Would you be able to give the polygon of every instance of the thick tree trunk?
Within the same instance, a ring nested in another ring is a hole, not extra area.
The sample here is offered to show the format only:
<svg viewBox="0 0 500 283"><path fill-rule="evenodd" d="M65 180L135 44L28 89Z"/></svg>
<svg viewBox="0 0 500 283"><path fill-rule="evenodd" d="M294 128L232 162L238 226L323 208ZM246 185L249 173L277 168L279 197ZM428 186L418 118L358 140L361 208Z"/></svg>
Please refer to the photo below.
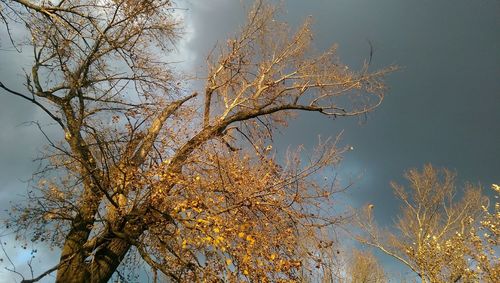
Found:
<svg viewBox="0 0 500 283"><path fill-rule="evenodd" d="M114 273L129 250L131 246L130 243L123 239L119 238L114 238L103 248L96 252L94 259L90 265L90 282L95 283L104 283L108 281Z"/></svg>
<svg viewBox="0 0 500 283"><path fill-rule="evenodd" d="M87 282L85 279L89 277L85 261L85 254L82 248L89 235L88 229L76 226L72 228L67 237L61 253L60 262L61 264L58 269L57 272L56 282L66 282L70 283L75 282Z"/></svg>
<svg viewBox="0 0 500 283"><path fill-rule="evenodd" d="M68 283L75 283L90 282L90 276L86 266L83 258L79 257L74 257L68 264L64 264L58 269L57 273L56 282L59 283L67 282Z"/></svg>
<svg viewBox="0 0 500 283"><path fill-rule="evenodd" d="M103 283L108 282L111 277L114 273L129 250L131 246L126 240L119 238L113 238L96 252L90 263L86 262L82 255L78 254L74 256L66 263L61 265L57 272L57 277L56 282L65 283ZM64 256L64 250L63 254L62 259Z"/></svg>

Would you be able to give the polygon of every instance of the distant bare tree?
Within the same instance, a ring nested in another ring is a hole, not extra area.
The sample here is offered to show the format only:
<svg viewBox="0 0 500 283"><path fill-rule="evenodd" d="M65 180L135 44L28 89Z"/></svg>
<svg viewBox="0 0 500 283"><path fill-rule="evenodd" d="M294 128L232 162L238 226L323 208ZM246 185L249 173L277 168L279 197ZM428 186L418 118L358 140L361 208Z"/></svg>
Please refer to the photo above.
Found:
<svg viewBox="0 0 500 283"><path fill-rule="evenodd" d="M356 237L360 242L374 247L398 260L417 274L423 282L469 282L481 279L498 278L498 258L494 253L489 253L491 249L486 249L480 244L496 237L496 242L491 242L490 246L498 242L498 231L491 231L491 236L482 235L475 232L483 222L488 200L482 193L480 187L468 183L461 191L457 189L455 183L455 175L446 169L437 169L430 165L425 165L422 171L411 169L405 175L410 184L407 188L392 182L392 187L396 196L402 203L401 212L397 217L393 230L380 229L374 221L373 214L374 207L367 206L362 214L357 218L357 224L365 233ZM492 278L481 267L475 268L483 264L487 266L496 266L497 272ZM462 196L460 200L456 200L458 196Z"/></svg>
<svg viewBox="0 0 500 283"><path fill-rule="evenodd" d="M356 283L376 283L387 282L384 270L380 264L375 256L370 252L353 249L351 258L348 262L346 270L347 278L347 282Z"/></svg>
<svg viewBox="0 0 500 283"><path fill-rule="evenodd" d="M310 255L309 260L314 260L315 264L314 268L304 271L302 276L300 282L345 283L379 283L388 281L383 268L380 264L375 256L371 252L359 250L351 246L344 248L347 250L341 251L337 242L333 246L333 241L327 242L321 241L315 254Z"/></svg>
<svg viewBox="0 0 500 283"><path fill-rule="evenodd" d="M33 52L33 66L25 76L27 91L18 91L0 81L0 88L41 108L64 133L64 141L49 141L46 167L36 175L40 180L25 202L18 205L9 224L20 236L36 242L43 241L61 249L59 264L36 278L24 282L33 282L53 271L57 271L57 282L107 282L130 254L138 255L152 268L155 279L158 271L171 281L272 281L296 278L307 261L307 248L299 246L304 238L315 238L319 229L335 224L337 219L328 212L329 200L336 187L317 183L312 176L322 169L337 163L343 150L335 147L335 141L322 143L307 163L301 162L300 153L292 153L281 163L274 156L271 144L274 128L285 124L293 113L299 111L317 112L333 118L363 115L377 107L383 100L384 86L380 78L391 69L369 72L367 65L358 72L351 71L337 60L334 47L317 56L311 51L312 37L310 19L295 32L276 18L276 8L265 1L256 1L239 33L213 50L207 61L208 68L203 91L190 93L185 91L187 82L177 80L164 56L179 33L172 0L78 0L44 1L0 0L0 12L5 25L14 21L21 22L30 36L25 39Z"/></svg>

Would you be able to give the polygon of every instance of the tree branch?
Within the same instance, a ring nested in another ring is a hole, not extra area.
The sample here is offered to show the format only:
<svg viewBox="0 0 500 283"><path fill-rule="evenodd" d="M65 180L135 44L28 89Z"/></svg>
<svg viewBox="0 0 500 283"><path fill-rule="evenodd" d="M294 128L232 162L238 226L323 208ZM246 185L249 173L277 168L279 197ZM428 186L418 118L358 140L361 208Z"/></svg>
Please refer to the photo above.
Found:
<svg viewBox="0 0 500 283"><path fill-rule="evenodd" d="M0 88L1 88L10 93L17 96L29 101L34 104L36 105L46 113L55 121L60 125L63 130L67 130L61 119L53 114L51 111L42 104L33 98L31 98L23 94L13 90L7 87L1 82L0 83Z"/></svg>
<svg viewBox="0 0 500 283"><path fill-rule="evenodd" d="M189 100L199 95L196 92L186 97L171 103L168 107L166 107L158 117L154 120L147 133L143 139L141 144L131 159L132 163L137 166L143 163L145 159L161 129L166 120L174 113L178 110L180 106Z"/></svg>

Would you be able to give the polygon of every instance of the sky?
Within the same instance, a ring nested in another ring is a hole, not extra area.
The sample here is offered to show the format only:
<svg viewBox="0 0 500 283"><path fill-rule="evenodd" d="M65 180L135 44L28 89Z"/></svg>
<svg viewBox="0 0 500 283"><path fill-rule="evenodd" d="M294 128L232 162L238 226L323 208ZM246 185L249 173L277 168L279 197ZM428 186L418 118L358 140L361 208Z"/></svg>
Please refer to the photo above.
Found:
<svg viewBox="0 0 500 283"><path fill-rule="evenodd" d="M283 2L283 19L295 27L310 15L314 19L315 47L320 52L336 42L341 61L355 69L369 56L369 41L374 48L372 70L393 65L400 66L398 71L388 75L386 82L389 88L382 105L364 119L326 119L316 114L300 114L276 139L275 149L284 151L287 147L301 145L311 148L317 143L319 137L335 136L343 130L342 143L352 145L355 149L347 153L338 169L341 178L360 177L346 196L354 207L373 202L377 221L389 225L398 210L398 205L393 197L389 184L391 180L403 182L402 175L409 168L420 168L427 163L456 170L460 181L480 182L487 188L491 183L500 183L500 1L491 0L289 0ZM15 201L29 187L26 182L37 167L33 161L45 144L41 134L29 121L49 122L46 116L31 105L0 91L0 208L6 209L11 201ZM248 6L251 1L229 0L180 0L178 5L186 10L179 11L185 19L185 34L173 55L179 62L179 70L203 75L205 58L216 42L224 42L227 36L235 33L245 17L243 6ZM6 40L5 31L0 30L0 81L13 88L22 91L22 67L28 68L30 62L26 55L15 52ZM51 252L42 247L38 247L36 271L40 272L57 258L57 251ZM21 268L30 254L13 248L12 238L8 235L1 238L10 240L7 247L11 257ZM5 261L0 266L0 282L11 282L14 276L3 269ZM53 129L52 135L61 134ZM0 235L4 235L4 229L0 229Z"/></svg>

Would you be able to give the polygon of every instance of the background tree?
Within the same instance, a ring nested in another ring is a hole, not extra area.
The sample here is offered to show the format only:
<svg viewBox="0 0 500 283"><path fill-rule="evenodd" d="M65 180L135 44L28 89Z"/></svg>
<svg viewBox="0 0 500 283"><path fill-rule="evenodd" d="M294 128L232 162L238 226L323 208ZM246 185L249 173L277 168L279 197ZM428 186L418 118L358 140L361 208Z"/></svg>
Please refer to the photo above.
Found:
<svg viewBox="0 0 500 283"><path fill-rule="evenodd" d="M457 190L455 183L455 175L446 169L437 169L430 165L425 165L422 171L411 169L404 175L410 184L408 188L395 183L391 184L396 196L402 203L401 212L397 217L394 226L394 232L379 228L373 220L373 205L367 206L356 222L366 234L356 237L360 242L375 247L398 260L416 273L423 282L468 282L480 279L487 279L486 268L481 267L483 261L487 267L493 264L498 270L498 259L491 249L485 249L482 245L483 241L498 240L498 235L493 230L489 237L475 232L487 208L488 199L483 195L480 187L472 184L466 184L463 189ZM458 196L462 196L460 200L456 200Z"/></svg>
<svg viewBox="0 0 500 283"><path fill-rule="evenodd" d="M335 282L342 283L379 283L388 281L383 268L376 257L370 251L364 250L360 250L351 246L346 246L345 249L340 249L338 242L328 241L329 242L321 242L317 249L316 254L309 255L315 262L315 269L304 272L300 282L314 282L331 283Z"/></svg>
<svg viewBox="0 0 500 283"><path fill-rule="evenodd" d="M475 279L491 282L496 282L500 281L500 257L498 253L498 249L500 241L500 203L498 200L500 196L500 186L493 184L492 189L494 193L495 203L493 204L482 206L483 214L478 227L473 227L469 230L464 239L469 246L468 254L475 262L475 266L474 273Z"/></svg>
<svg viewBox="0 0 500 283"><path fill-rule="evenodd" d="M30 282L36 281L52 271L57 271L57 282L107 282L129 254L139 255L152 269L175 281L234 280L267 281L296 278L308 262L309 246L301 245L303 238L316 239L319 230L338 221L328 211L329 201L336 187L317 183L312 176L321 170L337 163L343 150L335 147L335 140L321 143L305 164L299 152L289 154L287 159L278 162L271 147L273 130L287 121L295 111L315 111L333 118L362 115L376 108L382 102L384 87L381 78L389 69L369 73L367 64L358 72L351 71L337 60L334 47L319 55L311 51L312 38L309 19L295 33L276 18L276 8L263 1L257 1L239 33L213 50L207 61L208 70L203 91L187 93L187 82L181 82L172 71L165 56L179 33L178 24L172 15L173 1L123 0L105 1L81 0L50 2L12 1L2 0L0 12L5 25L18 21L26 28L34 62L26 76L26 91L22 92L0 82L4 93L14 95L33 103L47 113L64 133L64 141L54 141L47 135L49 145L44 168L35 175L39 180L24 202L16 206L8 225L27 241L46 242L61 249L60 263Z"/></svg>
<svg viewBox="0 0 500 283"><path fill-rule="evenodd" d="M358 283L376 283L387 282L384 270L380 264L377 259L371 252L354 249L353 248L351 257L347 265L346 271L347 275L347 282Z"/></svg>

